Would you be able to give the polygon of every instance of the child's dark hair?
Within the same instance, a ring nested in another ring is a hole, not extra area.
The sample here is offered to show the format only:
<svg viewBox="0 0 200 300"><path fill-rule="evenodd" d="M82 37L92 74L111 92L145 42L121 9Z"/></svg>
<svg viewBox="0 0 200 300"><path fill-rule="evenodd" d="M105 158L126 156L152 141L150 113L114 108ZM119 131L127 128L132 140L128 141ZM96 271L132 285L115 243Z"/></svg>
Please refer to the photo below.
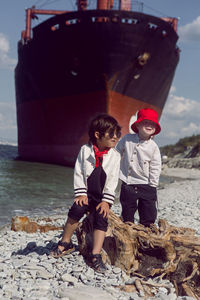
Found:
<svg viewBox="0 0 200 300"><path fill-rule="evenodd" d="M99 136L100 138L104 136L107 131L108 131L109 135L111 138L113 137L115 133L118 138L120 138L121 134L121 127L116 120L116 119L111 116L107 114L100 114L94 118L91 122L89 128L88 135L89 133L89 142L93 144L97 143L96 142L95 131L99 132Z"/></svg>

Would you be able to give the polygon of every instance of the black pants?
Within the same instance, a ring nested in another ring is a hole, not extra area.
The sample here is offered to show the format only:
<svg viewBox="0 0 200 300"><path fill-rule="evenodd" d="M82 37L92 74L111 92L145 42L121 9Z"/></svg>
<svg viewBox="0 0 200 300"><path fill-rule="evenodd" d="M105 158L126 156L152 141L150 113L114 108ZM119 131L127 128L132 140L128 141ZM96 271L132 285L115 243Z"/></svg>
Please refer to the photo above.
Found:
<svg viewBox="0 0 200 300"><path fill-rule="evenodd" d="M71 218L77 221L78 221L83 217L85 213L90 212L92 212L94 216L93 220L93 228L96 229L101 230L106 232L107 230L108 222L106 217L103 217L103 214L100 214L100 209L96 210L97 205L101 202L102 198L102 193L105 183L106 178L106 174L101 166L100 166L96 168L95 168L91 175L89 177L87 181L88 187L88 205L85 205L81 206L74 203L70 209L68 215Z"/></svg>
<svg viewBox="0 0 200 300"><path fill-rule="evenodd" d="M138 210L139 218L139 223L144 224L142 225L148 226L153 223L155 222L157 215L156 200L157 202L157 191L155 187L152 187L148 185L143 184L131 185L127 185L127 184L123 182L121 188L120 200L122 207L122 213L123 221L125 222L129 221L130 222L134 222L134 217L136 210Z"/></svg>

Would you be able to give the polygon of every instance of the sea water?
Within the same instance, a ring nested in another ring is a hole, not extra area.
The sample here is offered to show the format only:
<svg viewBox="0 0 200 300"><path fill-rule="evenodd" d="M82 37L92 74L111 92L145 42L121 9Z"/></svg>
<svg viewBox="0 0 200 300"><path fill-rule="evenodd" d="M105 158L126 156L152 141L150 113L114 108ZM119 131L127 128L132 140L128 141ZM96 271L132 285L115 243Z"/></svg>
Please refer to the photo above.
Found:
<svg viewBox="0 0 200 300"><path fill-rule="evenodd" d="M0 226L10 223L12 216L20 215L35 216L64 213L71 205L73 201L73 168L56 165L16 160L17 154L17 147L6 145L0 145Z"/></svg>
<svg viewBox="0 0 200 300"><path fill-rule="evenodd" d="M69 168L64 166L17 160L17 146L5 145L0 145L0 226L10 223L13 216L20 215L25 215L30 217L57 214L66 212L73 202L73 168ZM160 183L161 185L169 181L169 178L161 177Z"/></svg>

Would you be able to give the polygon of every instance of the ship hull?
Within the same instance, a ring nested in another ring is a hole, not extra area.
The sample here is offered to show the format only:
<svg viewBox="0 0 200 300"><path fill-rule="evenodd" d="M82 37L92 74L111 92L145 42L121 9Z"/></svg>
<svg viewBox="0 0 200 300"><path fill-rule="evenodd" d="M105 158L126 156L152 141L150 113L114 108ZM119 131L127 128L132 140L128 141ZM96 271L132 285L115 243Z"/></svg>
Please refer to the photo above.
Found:
<svg viewBox="0 0 200 300"><path fill-rule="evenodd" d="M19 157L23 159L73 166L80 147L88 141L88 124L91 118L97 114L105 112L110 114L117 119L122 127L122 135L128 133L132 116L135 116L138 110L145 107L151 107L157 110L160 116L166 101L179 58L176 46L177 36L169 24L157 18L138 13L111 11L89 11L65 14L52 18L35 28L32 40L25 44L19 43L18 57L18 64L15 71L18 135L18 145ZM147 61L142 65L138 59L144 52L149 54ZM59 25L57 30L50 30L55 24ZM156 24L157 28L152 28L149 24ZM107 18L106 22L102 22L102 17ZM129 24L132 19L134 23Z"/></svg>

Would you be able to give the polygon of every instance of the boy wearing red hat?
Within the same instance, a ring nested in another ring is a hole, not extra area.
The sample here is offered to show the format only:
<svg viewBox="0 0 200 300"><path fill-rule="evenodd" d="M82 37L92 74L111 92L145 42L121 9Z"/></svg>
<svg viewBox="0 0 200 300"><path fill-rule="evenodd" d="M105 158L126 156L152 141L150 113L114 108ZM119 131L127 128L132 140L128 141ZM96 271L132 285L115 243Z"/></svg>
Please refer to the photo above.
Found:
<svg viewBox="0 0 200 300"><path fill-rule="evenodd" d="M134 217L136 210L138 210L139 218L139 222L145 226L149 226L155 222L157 215L156 200L157 202L157 191L156 187L158 186L161 169L161 157L159 149L152 137L160 132L161 128L158 122L158 115L156 111L150 108L140 109L137 115L137 120L131 126L131 127L135 134L127 134L117 144L116 149L121 153L121 161L120 178L122 182L120 196L120 200L122 207L122 216L124 222L134 222Z"/></svg>

